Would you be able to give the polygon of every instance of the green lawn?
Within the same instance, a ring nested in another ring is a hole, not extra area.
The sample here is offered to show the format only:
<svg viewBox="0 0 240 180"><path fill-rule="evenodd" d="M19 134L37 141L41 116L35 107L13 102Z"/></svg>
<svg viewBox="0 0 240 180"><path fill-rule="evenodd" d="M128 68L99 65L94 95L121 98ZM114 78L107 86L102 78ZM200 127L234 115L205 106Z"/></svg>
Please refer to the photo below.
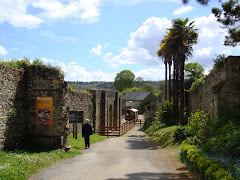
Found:
<svg viewBox="0 0 240 180"><path fill-rule="evenodd" d="M59 149L55 150L38 149L37 152L33 149L22 150L22 149L12 152L0 151L0 180L13 180L15 179L20 180L25 179L36 172L40 169L67 158L72 157L76 155L82 153L79 151L85 147L84 140L81 136L81 134L78 134L78 139L73 139L71 134L69 137L69 143L72 148L72 150L68 152L67 153ZM106 138L104 137L93 134L90 138L91 143L97 142L102 140Z"/></svg>

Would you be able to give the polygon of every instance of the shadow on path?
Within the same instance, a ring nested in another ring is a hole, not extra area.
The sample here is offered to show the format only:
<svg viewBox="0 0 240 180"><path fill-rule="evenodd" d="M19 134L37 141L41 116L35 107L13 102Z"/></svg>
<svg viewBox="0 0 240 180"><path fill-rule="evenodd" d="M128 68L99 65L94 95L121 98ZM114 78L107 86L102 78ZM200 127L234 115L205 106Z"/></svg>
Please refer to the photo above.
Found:
<svg viewBox="0 0 240 180"><path fill-rule="evenodd" d="M193 179L188 177L187 177L186 173L177 174L171 173L153 173L143 172L141 173L136 173L130 174L126 174L127 178L126 179L124 178L118 179L120 178L114 179L116 178L110 178L106 180L188 180Z"/></svg>
<svg viewBox="0 0 240 180"><path fill-rule="evenodd" d="M127 138L126 142L128 143L128 149L139 150L156 150L157 148L156 146L147 139L144 130L144 128L138 125L137 125L127 133L124 137L128 137Z"/></svg>
<svg viewBox="0 0 240 180"><path fill-rule="evenodd" d="M138 137L132 136L128 136L130 137L129 140L125 141L128 143L129 143L128 149L129 147L129 149L140 150L156 150L157 148L157 147L143 137L136 136Z"/></svg>

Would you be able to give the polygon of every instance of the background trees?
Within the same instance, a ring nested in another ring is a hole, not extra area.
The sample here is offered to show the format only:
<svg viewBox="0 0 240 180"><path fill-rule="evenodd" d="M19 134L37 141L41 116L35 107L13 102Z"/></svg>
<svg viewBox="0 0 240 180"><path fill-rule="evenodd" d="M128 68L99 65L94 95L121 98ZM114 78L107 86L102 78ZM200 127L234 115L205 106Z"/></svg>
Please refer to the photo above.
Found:
<svg viewBox="0 0 240 180"><path fill-rule="evenodd" d="M155 87L149 83L145 83L147 84L144 84L144 86L142 90L146 92L150 91L153 92L155 91Z"/></svg>
<svg viewBox="0 0 240 180"><path fill-rule="evenodd" d="M134 85L134 80L135 76L134 73L133 73L129 70L124 70L118 73L117 74L115 78L115 82L114 80L113 84L116 90L120 91L121 92L126 89L128 88L132 88Z"/></svg>
<svg viewBox="0 0 240 180"><path fill-rule="evenodd" d="M203 66L198 63L188 63L187 65L186 63L184 70L185 68L185 75L186 79L191 80L189 81L194 81L204 76L204 70Z"/></svg>
<svg viewBox="0 0 240 180"><path fill-rule="evenodd" d="M139 76L135 78L135 83L136 87L141 88L143 88L144 84L144 78Z"/></svg>

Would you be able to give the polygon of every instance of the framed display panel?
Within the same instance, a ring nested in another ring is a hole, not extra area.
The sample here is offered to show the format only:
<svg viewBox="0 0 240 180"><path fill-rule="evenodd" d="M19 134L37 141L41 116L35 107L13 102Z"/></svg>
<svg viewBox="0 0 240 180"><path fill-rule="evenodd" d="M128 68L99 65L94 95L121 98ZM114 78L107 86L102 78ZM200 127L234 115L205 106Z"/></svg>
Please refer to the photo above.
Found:
<svg viewBox="0 0 240 180"><path fill-rule="evenodd" d="M77 119L77 123L82 123L83 121L83 111L69 111L69 123L73 123L76 122L76 118Z"/></svg>
<svg viewBox="0 0 240 180"><path fill-rule="evenodd" d="M40 125L53 125L53 98L51 97L37 97L36 100L36 114L37 124Z"/></svg>

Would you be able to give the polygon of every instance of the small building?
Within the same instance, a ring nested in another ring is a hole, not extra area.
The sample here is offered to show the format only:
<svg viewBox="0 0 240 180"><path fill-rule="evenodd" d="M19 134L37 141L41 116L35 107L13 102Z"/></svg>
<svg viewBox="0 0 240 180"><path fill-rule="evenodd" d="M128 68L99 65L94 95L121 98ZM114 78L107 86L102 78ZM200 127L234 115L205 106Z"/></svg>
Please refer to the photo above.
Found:
<svg viewBox="0 0 240 180"><path fill-rule="evenodd" d="M129 92L124 95L122 99L122 104L124 115L127 109L129 109L134 108L139 110L139 113L143 113L145 109L144 109L146 105L147 105L152 102L155 98L155 95L151 92Z"/></svg>

